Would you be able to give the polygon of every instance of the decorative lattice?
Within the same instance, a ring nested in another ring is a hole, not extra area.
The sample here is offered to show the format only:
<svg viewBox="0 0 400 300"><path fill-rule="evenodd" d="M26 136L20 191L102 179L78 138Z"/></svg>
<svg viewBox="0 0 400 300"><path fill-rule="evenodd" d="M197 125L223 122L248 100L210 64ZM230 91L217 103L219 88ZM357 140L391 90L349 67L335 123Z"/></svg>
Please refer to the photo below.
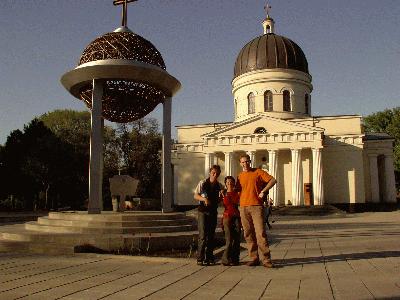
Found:
<svg viewBox="0 0 400 300"><path fill-rule="evenodd" d="M93 61L109 59L118 59L135 60L157 66L165 70L166 68L162 57L159 51L154 46L152 43L142 37L131 32L110 32L96 39L88 45L82 54L78 65Z"/></svg>
<svg viewBox="0 0 400 300"><path fill-rule="evenodd" d="M148 114L160 103L164 102L165 96L163 92L156 88L145 83L120 80L109 80L104 83L102 102L102 114L105 119L114 122L124 123L133 121L142 118ZM92 84L89 84L82 89L81 88L80 97L91 110L92 106Z"/></svg>
<svg viewBox="0 0 400 300"><path fill-rule="evenodd" d="M104 118L110 121L123 123L133 121L141 118L149 113L160 103L164 102L165 96L163 92L155 87L145 83L126 80L116 80L111 79L104 82L104 87L102 101L103 109L102 114ZM116 59L135 60L157 66L165 70L166 68L162 57L158 50L148 41L140 36L130 32L112 32L99 37L87 46L80 58L79 65L93 61L111 59ZM90 83L83 87L80 92L80 97L91 110L92 104L92 84Z"/></svg>

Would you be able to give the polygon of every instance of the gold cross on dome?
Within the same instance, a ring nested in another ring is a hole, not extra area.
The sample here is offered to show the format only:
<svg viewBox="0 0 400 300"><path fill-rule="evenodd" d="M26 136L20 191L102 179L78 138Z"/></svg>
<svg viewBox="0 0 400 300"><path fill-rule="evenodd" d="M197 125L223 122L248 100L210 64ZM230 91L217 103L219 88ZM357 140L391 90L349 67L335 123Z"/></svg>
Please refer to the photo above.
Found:
<svg viewBox="0 0 400 300"><path fill-rule="evenodd" d="M269 17L269 12L270 12L272 7L267 2L266 5L264 7L267 17Z"/></svg>
<svg viewBox="0 0 400 300"><path fill-rule="evenodd" d="M139 1L137 0L114 0L113 3L115 5L123 5L122 14L122 26L126 27L127 25L127 7L128 3L133 2Z"/></svg>

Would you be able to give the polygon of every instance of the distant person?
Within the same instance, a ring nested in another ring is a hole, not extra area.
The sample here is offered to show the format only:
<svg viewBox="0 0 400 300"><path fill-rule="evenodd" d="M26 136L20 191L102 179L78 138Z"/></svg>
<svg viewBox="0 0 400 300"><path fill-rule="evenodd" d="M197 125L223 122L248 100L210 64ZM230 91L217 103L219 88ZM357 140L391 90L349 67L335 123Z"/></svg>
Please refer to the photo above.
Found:
<svg viewBox="0 0 400 300"><path fill-rule="evenodd" d="M247 264L249 266L255 266L261 264L268 269L273 267L268 241L265 228L264 217L265 213L262 200L271 188L276 184L276 180L269 174L263 170L251 167L251 161L249 155L242 155L240 158L240 164L243 170L238 176L236 187L240 194L240 215L246 241L248 248L250 260Z"/></svg>
<svg viewBox="0 0 400 300"><path fill-rule="evenodd" d="M270 216L271 218L272 212L273 201L267 194L266 200L264 200L265 214L265 222L269 230L270 229L272 228L272 227L269 221ZM271 222L274 223L274 221Z"/></svg>
<svg viewBox="0 0 400 300"><path fill-rule="evenodd" d="M239 264L241 232L240 213L238 208L239 204L239 194L235 190L235 179L231 176L227 176L224 181L225 181L226 192L223 196L223 202L225 209L223 215L223 225L225 236L225 240L226 246L222 258L222 264L226 266L231 265L235 266Z"/></svg>
<svg viewBox="0 0 400 300"><path fill-rule="evenodd" d="M221 172L220 165L213 165L210 169L208 178L200 181L197 186L194 193L194 199L199 201L198 212L198 228L199 232L198 239L197 264L200 265L211 265L215 264L215 259L213 254L214 248L214 238L217 221L217 214L218 203L220 200L220 193L223 189L223 185L217 180Z"/></svg>

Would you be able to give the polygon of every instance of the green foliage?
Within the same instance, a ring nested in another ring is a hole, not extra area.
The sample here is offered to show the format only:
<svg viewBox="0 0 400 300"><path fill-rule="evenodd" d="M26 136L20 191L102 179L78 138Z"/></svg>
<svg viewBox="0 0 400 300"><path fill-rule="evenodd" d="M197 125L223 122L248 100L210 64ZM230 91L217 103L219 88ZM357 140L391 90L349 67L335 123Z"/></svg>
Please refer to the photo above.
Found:
<svg viewBox="0 0 400 300"><path fill-rule="evenodd" d="M18 201L22 201L24 209L47 209L68 204L76 207L74 200L71 204L71 199L76 199L77 193L74 193L79 184L71 174L75 171L73 150L70 144L65 143L40 121L36 118L25 126L23 131L17 130L11 132L2 151L2 163L3 167L1 173L5 183L5 188L1 191L9 197L11 195Z"/></svg>
<svg viewBox="0 0 400 300"><path fill-rule="evenodd" d="M124 124L118 124L117 133L118 138L117 140L119 148L122 168L126 174L136 178L140 181L137 192L139 196L149 198L159 198L161 191L161 184L160 180L161 172L161 167L160 152L162 145L161 135L158 130L158 125L156 120L151 118L147 118Z"/></svg>
<svg viewBox="0 0 400 300"><path fill-rule="evenodd" d="M21 130L15 130L10 133L4 146L0 145L0 179L3 184L0 189L0 206L14 208L19 206L25 209L56 209L62 207L69 207L73 209L83 208L85 201L88 197L89 150L90 132L90 113L67 110L57 110L45 114L33 120ZM141 197L160 198L160 161L159 152L161 148L161 137L158 131L158 125L155 119L143 119L129 124L119 124L117 130L109 126L104 126L104 162L103 193L105 208L111 205L111 197L109 189L109 178L117 174L119 170L140 180L138 192Z"/></svg>
<svg viewBox="0 0 400 300"><path fill-rule="evenodd" d="M394 144L394 150L395 170L400 173L400 106L392 109L387 109L383 111L372 114L365 117L364 120L365 131L371 133L378 133L383 132L388 134L395 139Z"/></svg>

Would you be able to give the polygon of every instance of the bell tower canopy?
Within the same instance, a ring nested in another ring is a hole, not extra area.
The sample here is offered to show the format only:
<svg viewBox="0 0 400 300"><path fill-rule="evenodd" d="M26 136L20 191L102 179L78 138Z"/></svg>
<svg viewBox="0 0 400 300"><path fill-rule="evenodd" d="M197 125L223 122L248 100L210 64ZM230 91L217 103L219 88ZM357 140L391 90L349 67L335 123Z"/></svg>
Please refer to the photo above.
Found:
<svg viewBox="0 0 400 300"><path fill-rule="evenodd" d="M271 18L269 14L271 9L271 6L267 3L265 7L264 7L266 14L266 18L262 23L262 25L264 30L264 34L275 33L275 31L274 27L275 23L273 19Z"/></svg>

